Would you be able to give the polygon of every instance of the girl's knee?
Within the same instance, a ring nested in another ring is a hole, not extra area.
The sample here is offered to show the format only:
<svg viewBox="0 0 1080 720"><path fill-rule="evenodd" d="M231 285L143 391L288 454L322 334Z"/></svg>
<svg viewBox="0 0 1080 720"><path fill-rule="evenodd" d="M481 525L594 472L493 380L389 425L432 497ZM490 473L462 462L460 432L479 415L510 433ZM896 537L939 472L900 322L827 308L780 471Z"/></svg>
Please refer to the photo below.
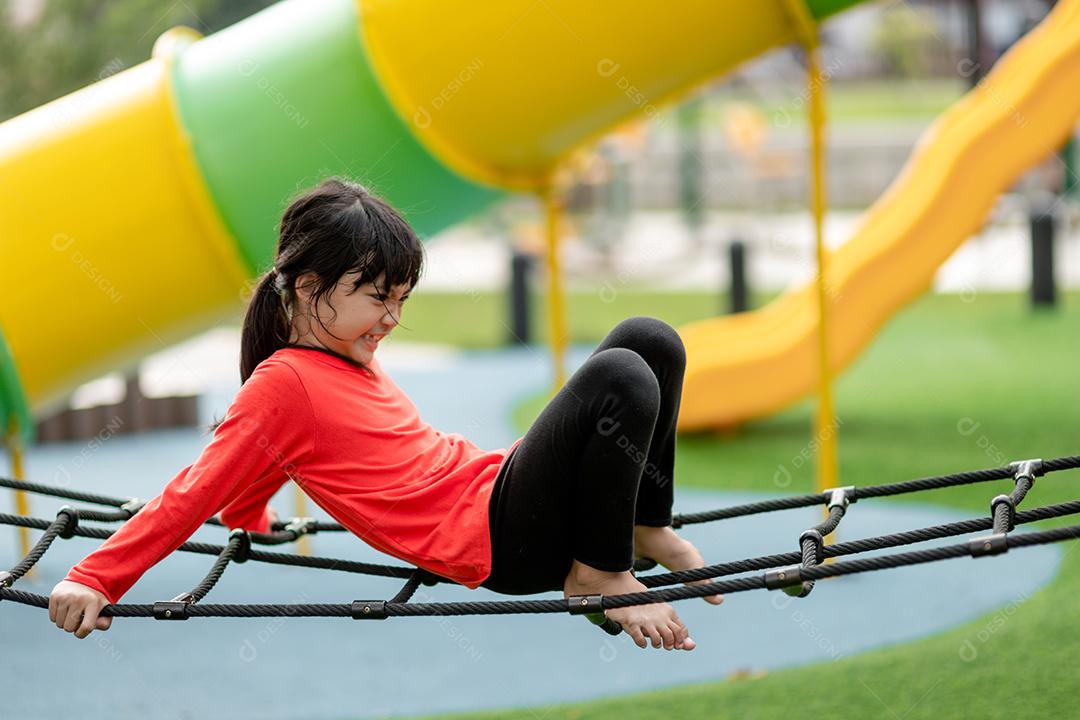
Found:
<svg viewBox="0 0 1080 720"><path fill-rule="evenodd" d="M620 322L612 331L620 346L630 348L646 359L654 355L679 365L685 365L686 357L684 344L679 334L671 325L657 318L646 316L633 316Z"/></svg>
<svg viewBox="0 0 1080 720"><path fill-rule="evenodd" d="M623 347L614 347L600 351L589 358L583 368L590 377L590 382L595 382L603 389L629 401L635 406L644 410L655 410L659 407L660 397L660 389L655 375L643 357L633 350Z"/></svg>

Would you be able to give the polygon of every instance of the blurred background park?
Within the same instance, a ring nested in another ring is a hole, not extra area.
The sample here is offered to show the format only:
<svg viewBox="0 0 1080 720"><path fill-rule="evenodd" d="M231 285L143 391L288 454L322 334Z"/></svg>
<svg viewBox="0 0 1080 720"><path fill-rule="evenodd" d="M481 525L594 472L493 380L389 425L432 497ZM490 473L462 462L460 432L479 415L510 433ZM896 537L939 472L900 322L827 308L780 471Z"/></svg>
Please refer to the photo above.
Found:
<svg viewBox="0 0 1080 720"><path fill-rule="evenodd" d="M627 120L577 150L562 167L562 223L559 253L569 370L622 318L646 314L680 326L765 308L785 292L812 283L816 269L806 51L791 42L751 58L671 104L629 87ZM936 588L885 576L881 595L845 590L846 578L826 584L798 620L786 608L759 618L781 626L766 654L744 653L754 629L727 643L724 610L700 615L725 662L679 658L682 670L664 674L661 655L619 672L630 644L614 660L579 669L589 687L561 693L555 681L517 699L512 688L470 687L476 702L399 704L391 697L337 698L332 711L286 700L257 712L262 717L371 717L472 709L519 718L784 717L821 712L837 717L1072 717L1077 618L1080 560L1067 544L1046 576L993 596L988 573L940 599L974 608L948 625L895 626L898 608ZM1080 245L1076 139L1071 134L1000 193L978 230L958 244L915 300L896 312L834 381L837 478L842 486L887 482L1077 453ZM426 237L427 268L397 330L378 352L431 424L489 447L505 447L524 432L552 393L550 276L543 201L535 195L517 191ZM934 122L982 82L991 67L1050 13L1054 3L1041 0L873 0L840 12L820 25L826 103L824 243L842 248L919 148L933 140ZM175 343L170 336L133 363L83 383L34 419L37 437L27 449L27 479L149 498L208 441L204 425L223 414L235 393L242 303L232 315ZM166 30L182 24L207 37L274 4L247 0L5 0L0 21L0 122L140 65ZM693 502L805 492L818 488L814 457L823 439L815 433L816 395L811 392L775 411L680 434L676 487L706 493ZM40 699L67 670L28 673L14 645L0 668L22 678L20 717L47 717ZM982 517L995 491L975 484L916 498L925 511ZM0 632L50 635L41 659L62 665L67 640L30 611L2 603ZM110 653L134 658L143 629L122 635L118 624L78 661ZM1033 505L1076 499L1076 472L1036 484ZM833 604L847 591L845 610L882 630L849 645ZM140 717L197 717L208 707L170 694L168 709L139 705ZM45 592L91 545L84 544L42 568L35 592ZM769 517L749 531L767 553L795 548L796 534L773 535ZM426 670L467 689L469 679L454 673L458 647L432 651L438 665ZM127 402L157 408L142 428L109 422ZM318 514L287 486L272 504L283 515ZM512 666L515 652L472 631L472 648ZM319 662L317 645L296 659L293 691L303 696L304 674ZM747 545L714 547L710 562L748 556ZM231 692L210 677L196 680L217 705ZM4 566L19 560L20 536L6 529ZM135 713L110 696L94 706L101 715ZM68 179L52 174L51 203L67 202ZM544 0L535 0L519 22L559 12ZM34 497L21 511L47 517L49 504ZM601 640L579 622L590 656ZM785 642L803 643L814 651L787 656ZM950 203L965 203L964 188L946 188ZM289 620L299 644L309 621ZM424 656L426 636L416 634L412 653ZM252 581L237 598L264 595ZM535 652L559 663L558 646ZM298 650L281 636L274 653ZM476 378L448 388L472 366ZM4 277L36 271L8 265ZM307 550L330 552L319 536ZM379 173L364 177L379 192ZM548 670L538 665L525 686ZM910 528L872 527L867 534ZM60 340L58 352L80 353ZM155 628L154 642L172 642ZM966 566L950 570L963 581Z"/></svg>

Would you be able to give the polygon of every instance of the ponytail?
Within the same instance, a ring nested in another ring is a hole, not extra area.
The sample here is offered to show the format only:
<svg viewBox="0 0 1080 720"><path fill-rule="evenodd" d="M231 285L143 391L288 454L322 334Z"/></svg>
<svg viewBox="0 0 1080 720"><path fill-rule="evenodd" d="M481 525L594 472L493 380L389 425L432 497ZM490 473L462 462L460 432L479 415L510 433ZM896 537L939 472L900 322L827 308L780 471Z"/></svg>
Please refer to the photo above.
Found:
<svg viewBox="0 0 1080 720"><path fill-rule="evenodd" d="M288 342L290 330L288 314L284 307L283 296L285 292L277 287L283 277L276 272L276 268L272 268L269 272L265 273L256 285L248 304L243 323L241 335L241 351L240 368L241 384L245 383L259 364ZM215 418L205 431L211 433L219 427L225 418Z"/></svg>
<svg viewBox="0 0 1080 720"><path fill-rule="evenodd" d="M277 273L276 268L272 268L262 278L256 287L245 314L241 337L240 380L244 384L259 364L288 343L290 331L290 324L284 301L288 292L287 288L278 289L279 279L284 277Z"/></svg>

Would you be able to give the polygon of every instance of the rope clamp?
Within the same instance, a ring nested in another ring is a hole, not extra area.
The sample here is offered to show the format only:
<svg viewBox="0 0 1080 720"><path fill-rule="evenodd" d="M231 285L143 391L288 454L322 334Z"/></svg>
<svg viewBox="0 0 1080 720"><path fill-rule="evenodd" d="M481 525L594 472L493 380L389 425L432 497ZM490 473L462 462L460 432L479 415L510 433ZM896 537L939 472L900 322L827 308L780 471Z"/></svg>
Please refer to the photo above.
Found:
<svg viewBox="0 0 1080 720"><path fill-rule="evenodd" d="M822 534L815 528L810 528L801 533L799 539L799 547L801 553L803 544L807 541L813 542L814 547L814 565L821 565L825 560L824 548L824 540Z"/></svg>
<svg viewBox="0 0 1080 720"><path fill-rule="evenodd" d="M1008 467L1014 471L1014 479L1017 483L1022 478L1027 478L1034 484L1035 478L1044 475L1043 459L1027 459L1029 460L1015 461L1009 463Z"/></svg>
<svg viewBox="0 0 1080 720"><path fill-rule="evenodd" d="M797 565L793 565L777 569L766 571L764 575L765 587L769 590L784 589L787 593L789 588L796 589L800 593L802 590L802 581L801 566Z"/></svg>
<svg viewBox="0 0 1080 720"><path fill-rule="evenodd" d="M239 563L244 563L249 559L251 550L251 541L249 533L244 528L234 528L229 535L230 544L234 538L239 538L240 542L236 550L231 557L232 562Z"/></svg>
<svg viewBox="0 0 1080 720"><path fill-rule="evenodd" d="M13 585L16 579L12 573L8 571L0 571L0 588L5 588L9 587Z"/></svg>
<svg viewBox="0 0 1080 720"><path fill-rule="evenodd" d="M132 498L120 506L120 510L126 512L130 518L131 517L138 513L147 503L148 501L137 498Z"/></svg>
<svg viewBox="0 0 1080 720"><path fill-rule="evenodd" d="M188 619L188 609L191 603L172 600L174 601L158 601L153 604L153 617L158 620L173 620L175 621Z"/></svg>
<svg viewBox="0 0 1080 720"><path fill-rule="evenodd" d="M356 600L351 603L351 618L358 620L385 620L388 616L386 609L386 601L382 600L376 601L366 601Z"/></svg>
<svg viewBox="0 0 1080 720"><path fill-rule="evenodd" d="M978 557L1001 554L1007 552L1008 548L1006 533L998 533L973 539L968 542L968 548L972 557Z"/></svg>
<svg viewBox="0 0 1080 720"><path fill-rule="evenodd" d="M999 494L993 498L990 505L991 515L992 519L996 517L996 507L1000 504L1006 505L1008 509L1007 518L1007 524L1005 532L1011 532L1015 527L1015 521L1016 513L1015 502L1011 495L1003 494Z"/></svg>
<svg viewBox="0 0 1080 720"><path fill-rule="evenodd" d="M315 518L311 517L294 517L284 526L283 531L289 532L293 532L297 538L306 534L311 535L317 533L317 522Z"/></svg>
<svg viewBox="0 0 1080 720"><path fill-rule="evenodd" d="M79 523L78 510L68 505L64 505L57 511L57 520L62 515L67 515L69 519L66 525L57 535L64 539L71 539L74 535Z"/></svg>
<svg viewBox="0 0 1080 720"><path fill-rule="evenodd" d="M569 613L573 615L579 615L593 613L603 613L602 602L603 594L597 594L595 595L585 595L571 596L567 598L568 608Z"/></svg>
<svg viewBox="0 0 1080 720"><path fill-rule="evenodd" d="M835 507L840 507L846 511L848 505L856 502L857 498L855 494L856 486L844 486L826 489L824 492L829 494L829 500L827 504L828 509Z"/></svg>

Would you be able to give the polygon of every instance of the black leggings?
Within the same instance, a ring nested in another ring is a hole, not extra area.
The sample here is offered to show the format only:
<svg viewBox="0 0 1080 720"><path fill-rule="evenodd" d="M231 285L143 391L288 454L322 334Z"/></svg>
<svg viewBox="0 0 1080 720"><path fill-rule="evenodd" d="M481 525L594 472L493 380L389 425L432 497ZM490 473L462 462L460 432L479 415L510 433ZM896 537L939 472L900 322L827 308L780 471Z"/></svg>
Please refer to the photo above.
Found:
<svg viewBox="0 0 1080 720"><path fill-rule="evenodd" d="M633 526L665 527L671 525L676 429L685 366L685 349L676 331L663 321L648 317L632 317L618 324L550 402L502 465L489 503L493 570L481 586L505 594L526 594L561 589L574 559L602 571L629 571L633 562Z"/></svg>

